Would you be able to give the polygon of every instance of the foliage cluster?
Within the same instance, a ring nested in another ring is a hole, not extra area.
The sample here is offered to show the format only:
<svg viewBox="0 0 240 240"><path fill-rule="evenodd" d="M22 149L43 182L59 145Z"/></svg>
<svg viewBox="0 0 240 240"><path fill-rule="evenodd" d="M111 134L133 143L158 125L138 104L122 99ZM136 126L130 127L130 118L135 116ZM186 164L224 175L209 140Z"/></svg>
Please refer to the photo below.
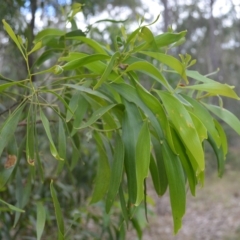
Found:
<svg viewBox="0 0 240 240"><path fill-rule="evenodd" d="M223 108L222 96L239 100L232 86L215 81L195 71L187 69L197 62L188 55L180 55L179 60L168 53L172 49L185 41L186 30L175 34L171 29L167 32L154 36L149 27L141 23L137 29L129 34L121 27L122 36L116 36L114 50L95 41L80 30L67 31L56 29L44 29L35 36L33 49L29 50L29 41L15 34L9 24L3 19L4 28L17 47L25 61L28 74L25 79L13 80L1 75L0 92L13 103L1 113L1 118L5 117L0 129L0 152L1 158L0 173L1 209L2 237L16 239L20 234L32 236L36 233L38 240L44 233L45 238L71 239L83 229L84 221L89 218L98 221L94 213L88 212L78 203L86 203L92 187L86 179L95 179L90 201L93 204L101 201L103 211L102 234L108 234L110 239L124 239L124 223L132 222L141 237L140 225L134 215L143 204L146 211L147 195L146 179L150 174L156 192L160 197L169 189L175 233L180 229L185 210L186 200L186 188L188 187L194 197L198 183L203 185L205 168L204 145L208 142L216 154L219 176L223 174L225 158L228 150L226 136L223 128L215 116L222 119L240 135L240 122L232 113ZM38 56L32 67L29 66L29 56L37 52ZM220 106L210 104L206 101L212 97L218 97ZM112 215L120 210L121 215L113 216L117 223L111 222L108 214ZM72 10L73 15L81 9L81 5L75 4ZM88 169L94 168L97 159L96 177ZM8 232L12 223L16 227L13 233ZM149 82L142 81L143 76L148 76ZM57 229L57 237L54 232L48 229ZM57 61L49 68L51 60ZM56 219L56 227L50 220ZM113 211L113 205L119 206ZM45 151L48 145L49 152Z"/></svg>

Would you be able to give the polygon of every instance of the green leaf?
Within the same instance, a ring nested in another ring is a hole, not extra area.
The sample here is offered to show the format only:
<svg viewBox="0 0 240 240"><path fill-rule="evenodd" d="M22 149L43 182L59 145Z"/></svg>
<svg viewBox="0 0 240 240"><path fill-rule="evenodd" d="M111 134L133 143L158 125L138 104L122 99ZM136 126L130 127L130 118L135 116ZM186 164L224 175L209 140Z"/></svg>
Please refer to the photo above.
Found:
<svg viewBox="0 0 240 240"><path fill-rule="evenodd" d="M51 180L50 187L51 194L54 206L55 214L57 222L59 234L60 236L64 236L65 231L64 226L64 220L60 206L59 201L58 202L56 191L53 185L53 180ZM58 239L60 238L59 236Z"/></svg>
<svg viewBox="0 0 240 240"><path fill-rule="evenodd" d="M95 89L99 88L102 84L102 83L106 81L109 75L113 69L117 58L119 57L120 53L118 52L116 52L111 58L109 63L103 73L101 77L98 81L96 85L95 85L93 89L95 90Z"/></svg>
<svg viewBox="0 0 240 240"><path fill-rule="evenodd" d="M150 137L150 133L148 127L148 123L146 122L145 121L139 133L136 146L136 168L137 188L137 195L135 205L138 206L142 201L144 197L144 181L146 177L147 179L150 162L150 141L151 141Z"/></svg>
<svg viewBox="0 0 240 240"><path fill-rule="evenodd" d="M106 101L111 102L111 100L105 95L98 91L94 90L91 89L86 87L73 84L64 84L64 85L77 90L87 93L91 95L93 95L106 100Z"/></svg>
<svg viewBox="0 0 240 240"><path fill-rule="evenodd" d="M80 36L75 36L77 37L67 37L66 39L76 40L81 42L85 43L95 50L97 52L101 54L106 54L106 52L102 46L97 42L92 39Z"/></svg>
<svg viewBox="0 0 240 240"><path fill-rule="evenodd" d="M156 80L158 82L164 86L165 88L171 92L172 90L172 88L159 70L153 65L152 64L145 61L139 61L141 62L136 62L132 64L127 67L126 72L132 71L136 71L137 70L145 73Z"/></svg>
<svg viewBox="0 0 240 240"><path fill-rule="evenodd" d="M26 151L27 159L28 163L33 164L34 164L35 154L35 132L34 134L35 126L35 117L36 112L33 111L33 106L31 105L29 109L27 120L27 134L26 147Z"/></svg>
<svg viewBox="0 0 240 240"><path fill-rule="evenodd" d="M186 150L184 145L177 135L175 131L173 130L172 129L172 134L174 141L176 150L182 165L187 177L189 184L190 190L192 195L195 196L196 190L197 181L195 172L193 167L187 154L186 155Z"/></svg>
<svg viewBox="0 0 240 240"><path fill-rule="evenodd" d="M199 73L200 72L194 71L188 71L190 70L186 71L188 77L190 77L198 81L203 82L203 84L190 86L185 86L184 88L200 90L201 91L205 91L210 93L213 95L221 95L236 99L240 99L237 95L233 90L234 86L230 86L226 84L222 84L204 76Z"/></svg>
<svg viewBox="0 0 240 240"><path fill-rule="evenodd" d="M43 126L47 135L50 145L50 149L51 153L55 159L59 160L63 160L59 155L56 148L54 143L52 137L50 129L49 121L48 120L41 109L40 110L40 114L41 120L43 124Z"/></svg>
<svg viewBox="0 0 240 240"><path fill-rule="evenodd" d="M206 83L189 86L184 86L180 88L187 89L192 89L196 90L210 93L212 97L213 96L220 95L232 98L239 100L240 100L240 99L234 91L233 88L235 88L226 84L223 84L216 82L212 83Z"/></svg>
<svg viewBox="0 0 240 240"><path fill-rule="evenodd" d="M135 104L131 103L127 102L129 101L124 100L123 103L125 105L125 109L123 118L122 123L122 138L124 143L125 153L125 161L124 159L126 174L127 174L128 186L129 200L132 205L136 202L137 192L136 166L136 155L135 157L136 151L136 146L139 133L140 130L142 125L142 119L139 111Z"/></svg>
<svg viewBox="0 0 240 240"><path fill-rule="evenodd" d="M0 87L0 92L1 92L10 87L16 85L20 87L26 87L22 84L20 84L26 81L28 80L24 80L22 81L16 81L8 83L1 84ZM1 74L0 76L1 78ZM5 80L4 78L3 80Z"/></svg>
<svg viewBox="0 0 240 240"><path fill-rule="evenodd" d="M214 121L216 128L218 131L221 141L221 145L223 149L224 157L225 157L228 151L228 144L226 134L223 128L219 122L215 119L214 120Z"/></svg>
<svg viewBox="0 0 240 240"><path fill-rule="evenodd" d="M45 208L41 202L40 202L38 203L37 204L37 219L36 228L37 236L37 240L41 240L41 237L45 226L46 216L46 212Z"/></svg>
<svg viewBox="0 0 240 240"><path fill-rule="evenodd" d="M57 50L53 49L47 49L49 50L45 50L37 59L34 63L33 67L35 67L36 65L37 68L43 64L43 63L49 59L51 59L55 54L56 56Z"/></svg>
<svg viewBox="0 0 240 240"><path fill-rule="evenodd" d="M240 135L240 122L239 120L234 114L227 110L223 108L209 104L204 104L207 108L208 109L217 116L224 121L234 130Z"/></svg>
<svg viewBox="0 0 240 240"><path fill-rule="evenodd" d="M188 82L188 81L185 70L184 66L179 60L172 56L165 54L157 52L140 51L142 52L139 52L148 56L150 56L154 58L168 66L173 69L180 75L181 75L183 79L184 79L187 84Z"/></svg>
<svg viewBox="0 0 240 240"><path fill-rule="evenodd" d="M204 125L198 117L191 112L189 112L190 115L194 124L196 130L198 134L200 141L202 142L206 139L207 139L208 136L206 127Z"/></svg>
<svg viewBox="0 0 240 240"><path fill-rule="evenodd" d="M185 184L184 173L179 159L171 150L168 145L164 142L162 146L163 156L164 161L168 179L169 185L170 200L171 204L173 218L174 224L174 233L176 234L181 227L182 225L182 217L183 217L185 213L186 199Z"/></svg>
<svg viewBox="0 0 240 240"><path fill-rule="evenodd" d="M168 120L162 105L161 105L160 101L145 89L141 84L136 81L135 82L135 83L138 95L139 95L142 100L151 111L153 112L161 126L161 130L162 128L164 132L164 135L167 139L168 142L173 151L174 152L175 152L174 145L172 138L170 129L169 120Z"/></svg>
<svg viewBox="0 0 240 240"><path fill-rule="evenodd" d="M119 135L117 135L117 137L115 149L114 153L113 164L111 172L110 183L106 201L106 211L108 214L113 203L120 186L123 175L124 157L124 146L122 141Z"/></svg>
<svg viewBox="0 0 240 240"><path fill-rule="evenodd" d="M150 161L150 165L149 167L152 178L153 183L154 187L155 190L158 195L161 195L161 189L159 175L156 163L153 156L151 154Z"/></svg>
<svg viewBox="0 0 240 240"><path fill-rule="evenodd" d="M18 212L24 213L25 211L14 206L6 202L1 199L0 198L0 203L7 205L10 210Z"/></svg>
<svg viewBox="0 0 240 240"><path fill-rule="evenodd" d="M211 135L218 146L218 148L221 144L221 140L218 132L216 128L214 123L213 118L207 109L198 101L185 95L181 95L194 107L187 109L190 111L195 115L197 116L207 129L208 133L211 134Z"/></svg>
<svg viewBox="0 0 240 240"><path fill-rule="evenodd" d="M95 132L94 135L95 140L96 140L99 156L97 172L97 176L96 176L94 189L92 194L92 198L90 203L95 203L101 200L105 194L108 189L110 181L110 168L106 151L103 146L103 144L101 138L97 132Z"/></svg>
<svg viewBox="0 0 240 240"><path fill-rule="evenodd" d="M25 58L25 55L23 51L20 43L14 32L8 23L3 19L2 21L5 28L5 29L10 37L15 43L20 51Z"/></svg>
<svg viewBox="0 0 240 240"><path fill-rule="evenodd" d="M79 100L79 96L80 96L79 92L77 92L73 94L70 100L69 105L69 109L67 109L66 120L66 122L69 122L75 114L74 114L78 106Z"/></svg>
<svg viewBox="0 0 240 240"><path fill-rule="evenodd" d="M87 64L90 63L102 60L106 60L110 58L110 56L105 54L96 54L92 55L84 57L70 61L61 67L65 70L72 70L78 68Z"/></svg>
<svg viewBox="0 0 240 240"><path fill-rule="evenodd" d="M182 104L175 97L170 94L166 92L155 90L155 92L159 95L163 102L163 104L169 116L169 117L177 132L188 149L192 154L195 158L200 170L200 171L204 171L205 167L204 156L202 145L195 127L191 117L188 112Z"/></svg>
<svg viewBox="0 0 240 240"><path fill-rule="evenodd" d="M159 191L157 192L159 196L163 196L166 191L168 186L168 182L166 170L164 161L162 151L161 146L163 142L163 141L160 142L157 138L153 137L152 138L152 142L155 156L157 167L156 165L157 169L155 170L157 170L159 182Z"/></svg>
<svg viewBox="0 0 240 240"><path fill-rule="evenodd" d="M170 45L178 41L186 35L187 31L183 31L179 33L169 33L171 32L161 34L156 36L155 37L155 41L157 45L158 48L165 47ZM137 51L148 49L149 47L148 43L143 43L134 48L134 52L139 52Z"/></svg>
<svg viewBox="0 0 240 240"><path fill-rule="evenodd" d="M59 29L53 28L49 28L45 29L39 32L38 33L35 38L34 41L35 43L36 41L36 43L41 41L43 39L47 37L58 37L64 35L65 33L64 31Z"/></svg>
<svg viewBox="0 0 240 240"><path fill-rule="evenodd" d="M58 142L59 156L63 159L65 160L66 159L67 145L67 140L64 127L62 119L59 117L58 135Z"/></svg>
<svg viewBox="0 0 240 240"><path fill-rule="evenodd" d="M34 52L38 50L42 47L42 42L40 41L41 42L37 42L34 46L30 52L28 52L28 56L29 55Z"/></svg>
<svg viewBox="0 0 240 240"><path fill-rule="evenodd" d="M3 150L8 143L9 141L12 137L16 129L22 113L23 109L25 106L24 102L23 104L19 105L16 109L6 120L0 128L0 157L1 155Z"/></svg>
<svg viewBox="0 0 240 240"><path fill-rule="evenodd" d="M82 124L78 129L82 129L87 127L91 125L97 121L99 119L106 113L113 108L117 106L121 106L122 105L115 104L112 104L102 107L94 112L87 122Z"/></svg>
<svg viewBox="0 0 240 240"><path fill-rule="evenodd" d="M222 177L223 173L224 173L225 159L225 158L222 146L219 149L216 144L210 134L208 137L208 141L212 147L214 151L217 158L218 166L218 176L221 177Z"/></svg>

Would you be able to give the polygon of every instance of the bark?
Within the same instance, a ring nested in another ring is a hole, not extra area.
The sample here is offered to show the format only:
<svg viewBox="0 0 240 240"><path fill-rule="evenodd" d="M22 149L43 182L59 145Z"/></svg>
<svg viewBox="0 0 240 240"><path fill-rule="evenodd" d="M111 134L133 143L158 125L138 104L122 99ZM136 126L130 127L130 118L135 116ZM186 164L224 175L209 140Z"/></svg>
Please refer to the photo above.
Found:
<svg viewBox="0 0 240 240"><path fill-rule="evenodd" d="M215 28L215 24L213 14L213 9L214 1L216 0L210 0L210 13L209 26L209 30L210 46L209 53L211 61L211 65L209 69L209 72L212 72L216 70L218 66L218 64L216 52L216 45L215 47L216 40L214 32Z"/></svg>
<svg viewBox="0 0 240 240"><path fill-rule="evenodd" d="M168 4L168 0L162 0L162 2L164 6L164 11L163 15L164 19L164 31L166 32L168 28L169 24L169 11Z"/></svg>

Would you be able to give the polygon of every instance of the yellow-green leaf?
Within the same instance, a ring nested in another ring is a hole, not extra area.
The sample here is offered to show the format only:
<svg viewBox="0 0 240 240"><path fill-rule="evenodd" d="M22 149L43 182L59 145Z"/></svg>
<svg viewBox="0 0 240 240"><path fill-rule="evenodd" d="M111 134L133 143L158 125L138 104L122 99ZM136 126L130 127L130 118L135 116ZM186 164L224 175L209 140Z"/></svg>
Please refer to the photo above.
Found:
<svg viewBox="0 0 240 240"><path fill-rule="evenodd" d="M5 29L10 37L15 43L20 51L25 58L25 55L23 51L20 43L17 37L12 29L8 23L3 19L2 21L4 25Z"/></svg>
<svg viewBox="0 0 240 240"><path fill-rule="evenodd" d="M174 125L175 129L188 149L192 154L195 158L200 170L200 171L204 171L205 167L204 156L202 145L195 127L191 117L188 112L185 108L174 96L169 93L161 91L156 90L156 91L162 100L163 101L163 105L165 108L173 125Z"/></svg>

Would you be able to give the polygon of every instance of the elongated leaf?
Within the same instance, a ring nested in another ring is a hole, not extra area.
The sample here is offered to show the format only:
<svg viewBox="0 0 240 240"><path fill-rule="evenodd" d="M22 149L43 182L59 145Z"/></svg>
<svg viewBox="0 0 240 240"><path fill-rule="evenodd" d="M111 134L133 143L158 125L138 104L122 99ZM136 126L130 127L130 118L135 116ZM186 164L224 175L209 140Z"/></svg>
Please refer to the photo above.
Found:
<svg viewBox="0 0 240 240"><path fill-rule="evenodd" d="M181 75L186 82L187 84L188 82L188 80L186 74L185 69L182 63L177 59L172 56L165 54L157 52L153 52L143 51L141 53L154 58L168 66L173 69L179 74Z"/></svg>
<svg viewBox="0 0 240 240"><path fill-rule="evenodd" d="M51 153L55 159L56 158L58 160L63 160L59 155L56 148L54 143L52 137L50 129L49 121L48 120L41 109L40 110L40 114L41 120L43 124L43 126L47 135L50 145L50 149Z"/></svg>
<svg viewBox="0 0 240 240"><path fill-rule="evenodd" d="M59 29L53 28L47 28L49 29L45 29L39 32L38 33L35 38L34 41L35 42L37 43L38 42L47 37L52 37L61 36L65 34L65 32Z"/></svg>
<svg viewBox="0 0 240 240"><path fill-rule="evenodd" d="M208 133L212 136L218 147L221 145L221 140L218 132L216 128L214 123L213 118L209 112L201 103L196 100L189 97L190 96L182 95L188 102L190 102L193 107L193 109L191 108L187 110L194 112L192 113L197 116L207 129Z"/></svg>
<svg viewBox="0 0 240 240"><path fill-rule="evenodd" d="M178 41L186 35L187 31L183 31L179 33L169 33L171 32L161 34L157 36L155 36L155 41L158 47L165 47L174 43ZM134 52L138 52L138 51L147 49L149 47L148 44L149 43L143 43L134 48Z"/></svg>
<svg viewBox="0 0 240 240"><path fill-rule="evenodd" d="M54 206L55 214L57 222L59 234L60 236L64 236L65 232L63 217L60 205L58 200L57 197L56 191L53 185L53 180L51 180L50 187L51 194ZM58 239L62 238L58 236Z"/></svg>
<svg viewBox="0 0 240 240"><path fill-rule="evenodd" d="M4 19L2 21L5 28L5 29L10 37L15 43L20 51L25 58L25 55L23 51L20 43L18 39L10 26Z"/></svg>
<svg viewBox="0 0 240 240"><path fill-rule="evenodd" d="M146 177L147 179L150 162L150 141L151 141L150 137L150 133L148 128L148 124L149 123L145 122L142 127L139 134L137 141L136 148L136 168L137 188L137 195L135 205L138 206L142 201L144 197L144 181Z"/></svg>
<svg viewBox="0 0 240 240"><path fill-rule="evenodd" d="M61 67L65 70L72 70L78 68L87 64L90 63L102 60L105 60L110 58L110 56L105 54L96 54L92 55L84 57L70 61Z"/></svg>
<svg viewBox="0 0 240 240"><path fill-rule="evenodd" d="M36 117L34 110L33 112L33 107L32 105L29 109L27 121L27 134L26 147L26 151L27 159L28 163L33 164L34 164L35 154L35 138L34 134L35 124L35 115Z"/></svg>
<svg viewBox="0 0 240 240"><path fill-rule="evenodd" d="M37 236L37 240L41 240L41 237L45 226L46 216L46 211L42 203L38 202L40 203L37 203L37 219L36 228Z"/></svg>
<svg viewBox="0 0 240 240"><path fill-rule="evenodd" d="M207 130L206 128L199 118L191 112L189 112L193 122L196 130L198 134L200 141L203 142L203 140L207 139L208 135L207 134Z"/></svg>
<svg viewBox="0 0 240 240"><path fill-rule="evenodd" d="M200 170L201 171L205 170L204 154L201 142L198 136L198 134L191 118L189 114L185 108L175 97L170 94L166 92L156 90L156 91L162 100L165 108L175 128L175 129L188 149L196 159L197 162Z"/></svg>
<svg viewBox="0 0 240 240"><path fill-rule="evenodd" d="M216 95L220 95L232 98L239 100L240 99L233 89L235 87L230 86L226 84L223 84L216 82L212 83L205 83L196 85L188 86L181 87L187 89L192 89L200 91L208 92L209 93L213 96Z"/></svg>
<svg viewBox="0 0 240 240"><path fill-rule="evenodd" d="M126 223L128 224L129 215L125 199L123 189L124 188L120 185L119 191L119 195L121 207L123 217Z"/></svg>
<svg viewBox="0 0 240 240"><path fill-rule="evenodd" d="M92 39L80 36L75 36L77 37L67 37L66 39L76 40L81 42L85 43L95 50L97 52L101 54L106 54L106 52L104 48L97 42Z"/></svg>
<svg viewBox="0 0 240 240"><path fill-rule="evenodd" d="M217 158L218 166L218 176L221 177L222 177L224 171L225 159L225 158L222 146L219 149L216 144L210 134L208 137L208 141L212 147L214 151Z"/></svg>
<svg viewBox="0 0 240 240"><path fill-rule="evenodd" d="M159 196L163 196L166 191L168 186L168 182L166 170L164 161L162 151L162 143L163 141L160 142L157 138L153 137L152 136L152 141L155 157L157 166L157 170L159 182L159 189L158 194Z"/></svg>
<svg viewBox="0 0 240 240"><path fill-rule="evenodd" d="M158 82L164 86L167 90L171 91L172 89L168 82L161 73L155 66L150 63L143 61L139 62L136 62L128 66L128 67L126 70L126 72L133 71L140 71L145 73L153 78Z"/></svg>
<svg viewBox="0 0 240 240"><path fill-rule="evenodd" d="M113 164L111 172L110 183L106 201L106 212L108 213L113 203L117 193L119 190L120 184L123 176L124 156L124 146L122 141L118 134L117 137L116 144L114 154Z"/></svg>
<svg viewBox="0 0 240 240"><path fill-rule="evenodd" d="M172 135L174 140L175 146L177 152L182 165L187 177L190 189L192 195L195 196L196 190L197 180L194 168L192 166L188 156L186 153L186 151L185 147L173 129L172 131Z"/></svg>
<svg viewBox="0 0 240 240"><path fill-rule="evenodd" d="M97 175L95 179L95 184L94 189L92 195L91 203L95 203L101 200L105 194L108 189L109 185L110 175L110 168L108 160L108 157L105 150L101 139L98 133L95 132L94 137L96 141L99 155L98 166L97 171Z"/></svg>
<svg viewBox="0 0 240 240"><path fill-rule="evenodd" d="M100 87L104 81L106 81L109 75L113 69L115 62L117 58L117 56L118 58L120 54L121 53L117 52L111 57L111 59L109 63L106 68L101 77L98 81L96 85L95 85L93 89L95 90L96 89Z"/></svg>
<svg viewBox="0 0 240 240"><path fill-rule="evenodd" d="M1 92L10 87L15 85L20 86L24 86L19 83L24 82L22 81L14 81L16 82L5 83L0 85L0 92Z"/></svg>
<svg viewBox="0 0 240 240"><path fill-rule="evenodd" d="M155 41L154 35L153 34L150 29L144 26L141 30L141 37L156 51L158 51L158 47Z"/></svg>
<svg viewBox="0 0 240 240"><path fill-rule="evenodd" d="M93 113L93 114L87 122L81 125L78 129L86 128L87 127L91 125L97 121L99 119L112 108L117 106L117 104L112 104L102 107Z"/></svg>
<svg viewBox="0 0 240 240"><path fill-rule="evenodd" d="M20 172L21 171L17 171L16 178L16 189L15 193L17 202L16 205L17 207L22 209L26 207L26 206L29 202L30 197L32 188L32 177L29 173L27 180L25 184L23 184L22 180L22 176ZM17 227L16 226L20 218L21 214L20 212L16 212L15 215L15 217L13 227Z"/></svg>
<svg viewBox="0 0 240 240"><path fill-rule="evenodd" d="M223 128L219 122L215 119L214 118L214 122L217 130L218 130L221 141L221 145L223 150L224 156L225 157L228 151L228 144L226 134Z"/></svg>
<svg viewBox="0 0 240 240"><path fill-rule="evenodd" d="M67 145L67 140L64 127L62 119L59 116L59 120L58 124L59 122L58 131L58 142L59 156L63 159L65 160L66 159Z"/></svg>
<svg viewBox="0 0 240 240"><path fill-rule="evenodd" d="M109 102L111 102L111 100L105 95L98 91L94 90L91 89L83 86L80 86L72 84L64 84L64 85L75 89L89 94L94 95L100 98L102 98Z"/></svg>
<svg viewBox="0 0 240 240"><path fill-rule="evenodd" d="M166 169L169 185L170 199L174 224L174 233L176 234L181 227L182 225L182 217L184 216L185 212L186 199L185 186L185 182L183 170L179 159L171 150L168 145L164 142L162 146L163 154L164 161Z"/></svg>
<svg viewBox="0 0 240 240"><path fill-rule="evenodd" d="M136 166L135 155L136 153L135 148L136 150L136 145L139 133L142 123L142 119L138 109L137 109L136 105L125 100L124 99L125 110L122 125L122 138L124 143L125 153L125 160L124 160L127 177L128 183L128 187L129 199L130 203L134 204L136 202L137 192Z"/></svg>
<svg viewBox="0 0 240 240"><path fill-rule="evenodd" d="M40 41L41 42L37 42L31 50L32 51L28 52L28 56L29 55L34 52L38 50L42 47L42 42Z"/></svg>
<svg viewBox="0 0 240 240"><path fill-rule="evenodd" d="M157 166L155 161L152 155L151 154L150 161L150 165L149 167L153 183L154 187L155 190L158 195L161 195L160 182Z"/></svg>
<svg viewBox="0 0 240 240"><path fill-rule="evenodd" d="M0 157L1 155L3 150L8 143L9 141L12 137L16 129L16 128L21 116L21 114L25 105L26 104L23 104L17 108L6 120L3 124L0 129Z"/></svg>
<svg viewBox="0 0 240 240"><path fill-rule="evenodd" d="M142 86L136 80L135 83L138 95L139 95L142 100L151 111L153 112L161 126L162 129L164 129L164 136L166 137L169 144L173 151L174 152L175 152L174 145L171 134L169 122L162 106L159 100L150 93Z"/></svg>
<svg viewBox="0 0 240 240"><path fill-rule="evenodd" d="M78 106L79 98L80 95L78 91L77 93L73 94L70 100L69 105L69 109L71 109L71 113L68 109L67 111L66 118L66 122L69 122L73 116Z"/></svg>
<svg viewBox="0 0 240 240"><path fill-rule="evenodd" d="M0 203L7 205L10 210L18 212L24 213L25 211L14 206L6 202L1 199L0 198Z"/></svg>
<svg viewBox="0 0 240 240"><path fill-rule="evenodd" d="M224 121L234 130L240 135L240 122L239 120L234 114L227 110L223 108L209 104L204 104L209 110L217 116Z"/></svg>

